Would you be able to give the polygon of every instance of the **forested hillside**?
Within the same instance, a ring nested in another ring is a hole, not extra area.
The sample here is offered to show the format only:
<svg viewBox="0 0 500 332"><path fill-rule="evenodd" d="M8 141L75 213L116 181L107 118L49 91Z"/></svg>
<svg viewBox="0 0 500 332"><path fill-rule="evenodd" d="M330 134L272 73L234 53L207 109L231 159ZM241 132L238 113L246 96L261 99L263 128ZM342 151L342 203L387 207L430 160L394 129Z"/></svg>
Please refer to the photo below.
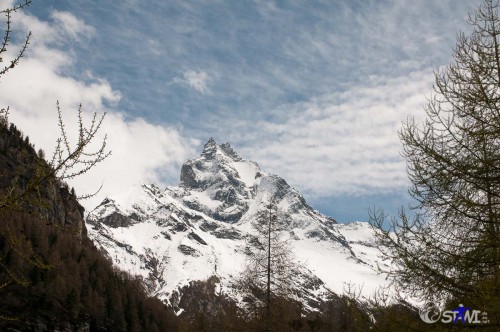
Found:
<svg viewBox="0 0 500 332"><path fill-rule="evenodd" d="M175 316L161 301L147 297L140 280L114 268L97 250L88 238L83 221L83 209L77 201L74 192L64 183L52 176L40 182L40 175L49 170L47 163L38 156L28 137L23 135L14 125L3 121L0 126L0 329L33 330L40 331L65 330L164 331L175 328Z"/></svg>

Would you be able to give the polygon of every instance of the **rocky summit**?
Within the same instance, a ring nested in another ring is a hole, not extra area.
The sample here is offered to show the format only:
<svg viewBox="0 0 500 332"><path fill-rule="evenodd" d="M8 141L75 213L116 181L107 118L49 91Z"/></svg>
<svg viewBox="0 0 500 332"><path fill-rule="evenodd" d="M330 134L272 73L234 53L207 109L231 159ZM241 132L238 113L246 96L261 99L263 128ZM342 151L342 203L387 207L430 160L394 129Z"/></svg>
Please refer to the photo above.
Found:
<svg viewBox="0 0 500 332"><path fill-rule="evenodd" d="M284 225L283 236L290 240L293 248L293 256L300 267L297 272L298 278L295 287L307 310L320 310L321 304L342 292L346 285L354 286L366 297L372 295L376 288L384 283L383 277L376 274L375 267L379 260L371 227L365 222L337 223L333 218L323 215L308 205L304 198L281 177L263 171L257 163L241 158L228 143L218 145L212 137L205 145L199 157L185 162L181 169L179 186L170 186L162 190L152 184L140 184L106 199L87 216L88 233L95 243L119 268L142 277L151 293L175 307L179 305L185 287L197 281L217 280L216 290L239 303L243 297L234 285L246 263L245 239L252 235L251 221L271 202L275 202Z"/></svg>

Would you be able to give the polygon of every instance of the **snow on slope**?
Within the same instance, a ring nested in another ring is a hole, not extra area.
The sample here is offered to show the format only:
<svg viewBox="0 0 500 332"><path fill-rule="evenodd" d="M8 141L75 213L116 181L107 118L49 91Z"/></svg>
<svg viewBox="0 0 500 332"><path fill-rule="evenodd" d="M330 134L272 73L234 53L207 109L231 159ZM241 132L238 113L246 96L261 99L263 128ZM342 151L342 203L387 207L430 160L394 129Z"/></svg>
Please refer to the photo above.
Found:
<svg viewBox="0 0 500 332"><path fill-rule="evenodd" d="M187 161L181 168L181 183L175 187L168 187L163 191L153 185L140 185L105 200L89 214L87 221L89 236L120 268L143 277L151 292L163 300L168 300L182 287L195 280L205 280L214 275L219 278L222 291L236 299L241 297L232 286L245 264L245 237L252 233L250 223L259 211L272 201L276 201L286 227L285 236L290 238L294 247L294 256L303 266L299 272L302 285L297 285L305 297L314 301L323 300L333 293L341 294L347 282L361 287L363 296L371 296L377 287L384 284L384 279L374 271L378 259L373 237L373 231L368 224L360 222L339 224L333 219L313 210L299 193L278 176L262 171L256 163L244 160L227 144L218 145L210 138L199 158Z"/></svg>

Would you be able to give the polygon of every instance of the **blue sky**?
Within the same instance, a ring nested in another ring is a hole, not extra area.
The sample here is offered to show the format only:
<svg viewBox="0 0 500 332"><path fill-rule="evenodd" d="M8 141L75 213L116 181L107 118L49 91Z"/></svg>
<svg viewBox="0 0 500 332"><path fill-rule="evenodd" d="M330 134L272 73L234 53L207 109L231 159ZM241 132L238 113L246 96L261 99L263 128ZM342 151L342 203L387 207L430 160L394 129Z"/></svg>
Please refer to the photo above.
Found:
<svg viewBox="0 0 500 332"><path fill-rule="evenodd" d="M160 185L177 185L182 162L188 158L195 158L210 136L219 143L228 142L245 158L258 162L263 169L281 176L302 193L313 207L341 221L367 220L367 209L376 206L394 215L398 207L408 204L406 171L397 132L408 115L422 119L424 103L432 90L433 72L449 63L458 31L468 31L467 16L480 2L467 0L259 1L46 1L35 0L30 7L14 16L14 30L19 33L33 30L32 44L24 62L1 81L0 103L11 106L12 116L38 145L49 151L56 137L54 106L59 99L71 124L74 106L82 101L87 113L108 111L107 127L113 156L90 175L72 183L80 193L105 183L101 196L84 204L88 210L105 196L119 191L136 182L155 182ZM3 7L13 2L2 0Z"/></svg>

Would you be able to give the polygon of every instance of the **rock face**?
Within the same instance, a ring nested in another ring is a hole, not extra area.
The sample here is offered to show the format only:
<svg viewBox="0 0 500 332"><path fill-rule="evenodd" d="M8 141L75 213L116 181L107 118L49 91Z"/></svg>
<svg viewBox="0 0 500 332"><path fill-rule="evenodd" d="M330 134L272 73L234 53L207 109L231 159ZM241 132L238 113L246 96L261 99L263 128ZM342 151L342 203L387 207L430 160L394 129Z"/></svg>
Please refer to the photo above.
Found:
<svg viewBox="0 0 500 332"><path fill-rule="evenodd" d="M188 161L182 166L181 173L181 186L187 191L194 193L208 193L206 200L199 196L194 195L183 197L184 203L193 209L202 211L214 219L230 223L234 223L238 221L249 208L248 203L249 199L252 199L255 193L253 183L258 176L258 165L241 163L241 158L236 154L228 144L218 146L212 138L206 144L201 155L198 159ZM251 167L244 170L237 168L242 165ZM244 183L246 179L249 183Z"/></svg>
<svg viewBox="0 0 500 332"><path fill-rule="evenodd" d="M299 290L306 307L312 310L336 293L341 293L345 283L353 283L362 287L364 295L370 295L378 285L383 284L382 277L376 275L374 268L378 260L372 230L366 223L338 224L333 218L325 216L312 209L298 191L289 186L284 179L261 170L257 163L242 159L227 143L219 145L211 138L205 145L199 158L189 160L181 167L180 185L160 189L153 185L137 185L127 191L106 199L88 215L89 237L120 267L135 274L142 275L152 294L168 302L174 295L178 297L183 288L194 282L216 277L219 291L239 302L242 296L233 285L245 265L246 256L245 252L246 240L252 236L251 220L271 202L275 202L279 211L279 220L285 230L282 235L293 243L295 260L302 266L297 272L298 280L295 288Z"/></svg>
<svg viewBox="0 0 500 332"><path fill-rule="evenodd" d="M74 194L70 192L68 186L53 177L49 177L39 185L32 186L42 174L48 174L50 170L48 165L43 159L38 157L28 138L24 138L19 130L12 124L8 128L4 123L0 123L0 205L6 200L10 200L9 205L19 210L37 215L47 222L62 226L73 228L80 239L87 233L84 223L84 209L78 202Z"/></svg>

